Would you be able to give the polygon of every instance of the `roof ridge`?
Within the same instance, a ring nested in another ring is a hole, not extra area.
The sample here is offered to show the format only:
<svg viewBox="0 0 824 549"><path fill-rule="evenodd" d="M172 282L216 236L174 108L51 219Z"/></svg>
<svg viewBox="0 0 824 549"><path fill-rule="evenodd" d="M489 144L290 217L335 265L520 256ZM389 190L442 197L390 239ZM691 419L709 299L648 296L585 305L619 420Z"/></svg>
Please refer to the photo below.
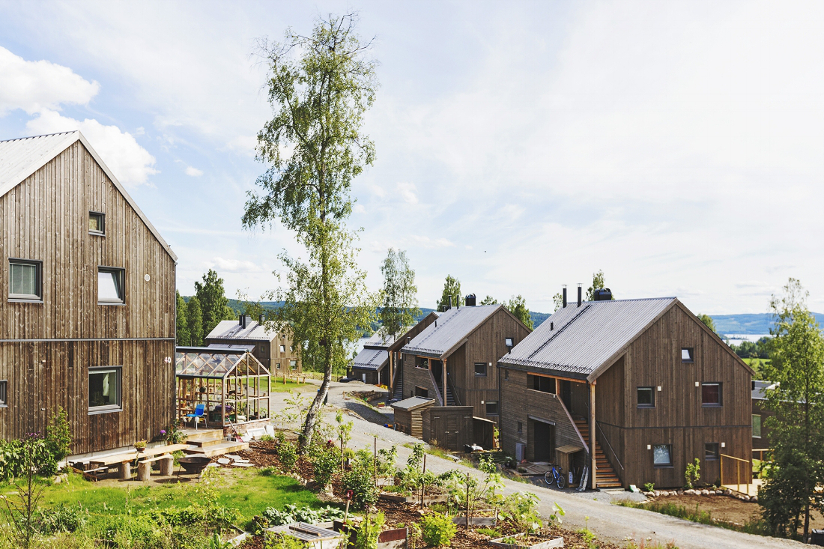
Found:
<svg viewBox="0 0 824 549"><path fill-rule="evenodd" d="M0 140L0 144L1 143L16 141L20 141L30 139L35 139L39 138L55 136L60 135L65 135L73 133L78 133L80 130L69 130L71 131L60 132L56 132L48 134L35 135L31 136L14 138L10 139Z"/></svg>

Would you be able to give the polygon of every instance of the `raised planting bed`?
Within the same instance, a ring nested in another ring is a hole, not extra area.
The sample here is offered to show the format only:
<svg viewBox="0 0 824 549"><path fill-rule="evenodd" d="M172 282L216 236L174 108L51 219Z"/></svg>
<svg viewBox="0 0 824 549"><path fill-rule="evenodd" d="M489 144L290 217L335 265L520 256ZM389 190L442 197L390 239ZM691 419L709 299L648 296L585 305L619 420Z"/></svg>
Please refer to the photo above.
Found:
<svg viewBox="0 0 824 549"><path fill-rule="evenodd" d="M527 540L526 534L520 533L500 538L494 539L489 542L492 546L507 549L539 549L560 548L564 547L564 540L562 536L544 540L536 539ZM536 536L530 536L533 538Z"/></svg>
<svg viewBox="0 0 824 549"><path fill-rule="evenodd" d="M386 501L405 503L418 504L420 503L420 496L411 495L407 496L402 494L392 493L380 493L379 498ZM443 503L448 500L448 496L444 494L438 494L434 495L426 495L424 498L424 504L427 505L434 503Z"/></svg>

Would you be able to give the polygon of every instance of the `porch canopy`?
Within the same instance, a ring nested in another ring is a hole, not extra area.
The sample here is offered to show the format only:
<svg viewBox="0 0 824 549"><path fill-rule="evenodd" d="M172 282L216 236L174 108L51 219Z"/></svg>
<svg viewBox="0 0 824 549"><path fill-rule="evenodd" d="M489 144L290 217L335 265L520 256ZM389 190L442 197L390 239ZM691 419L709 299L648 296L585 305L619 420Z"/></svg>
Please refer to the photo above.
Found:
<svg viewBox="0 0 824 549"><path fill-rule="evenodd" d="M194 413L198 405L204 405L204 414L202 418L206 425L223 426L263 419L270 417L269 385L271 372L245 348L211 346L207 348L197 347L176 347L176 380L177 418L182 422L187 419L185 415Z"/></svg>

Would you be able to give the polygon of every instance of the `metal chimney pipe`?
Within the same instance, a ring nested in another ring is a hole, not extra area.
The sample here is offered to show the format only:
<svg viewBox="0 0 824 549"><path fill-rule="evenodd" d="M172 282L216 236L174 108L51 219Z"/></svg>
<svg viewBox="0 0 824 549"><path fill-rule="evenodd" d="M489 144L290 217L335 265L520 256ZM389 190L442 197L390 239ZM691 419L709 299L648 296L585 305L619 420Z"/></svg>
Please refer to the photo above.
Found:
<svg viewBox="0 0 824 549"><path fill-rule="evenodd" d="M563 285L562 295L563 299L562 298L563 307L564 309L567 305L567 289L566 285Z"/></svg>
<svg viewBox="0 0 824 549"><path fill-rule="evenodd" d="M241 312L238 319L240 327L241 326L243 326L243 316L244 316Z"/></svg>
<svg viewBox="0 0 824 549"><path fill-rule="evenodd" d="M452 308L453 304L452 296L450 294L449 298L447 311L448 310L450 310Z"/></svg>
<svg viewBox="0 0 824 549"><path fill-rule="evenodd" d="M580 307L582 303L582 284L578 282L577 295L577 303L578 307Z"/></svg>

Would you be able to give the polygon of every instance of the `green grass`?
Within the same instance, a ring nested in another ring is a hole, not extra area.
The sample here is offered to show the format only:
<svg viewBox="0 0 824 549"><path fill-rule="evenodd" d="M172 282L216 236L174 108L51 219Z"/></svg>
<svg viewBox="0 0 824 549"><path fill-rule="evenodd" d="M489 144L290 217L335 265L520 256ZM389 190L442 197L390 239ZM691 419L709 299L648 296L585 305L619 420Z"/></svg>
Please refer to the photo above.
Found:
<svg viewBox="0 0 824 549"><path fill-rule="evenodd" d="M670 502L655 502L641 503L625 500L616 502L621 506L647 510L703 524L715 526L737 531L760 535L769 535L761 521L750 521L743 525L739 525L720 520L713 519L711 512L707 511L701 510L698 505L693 509L688 507Z"/></svg>
<svg viewBox="0 0 824 549"><path fill-rule="evenodd" d="M269 392L287 392L291 390L299 390L308 386L315 386L308 383L300 383L292 381L287 379L286 384L281 377L278 381L271 377L270 382Z"/></svg>

